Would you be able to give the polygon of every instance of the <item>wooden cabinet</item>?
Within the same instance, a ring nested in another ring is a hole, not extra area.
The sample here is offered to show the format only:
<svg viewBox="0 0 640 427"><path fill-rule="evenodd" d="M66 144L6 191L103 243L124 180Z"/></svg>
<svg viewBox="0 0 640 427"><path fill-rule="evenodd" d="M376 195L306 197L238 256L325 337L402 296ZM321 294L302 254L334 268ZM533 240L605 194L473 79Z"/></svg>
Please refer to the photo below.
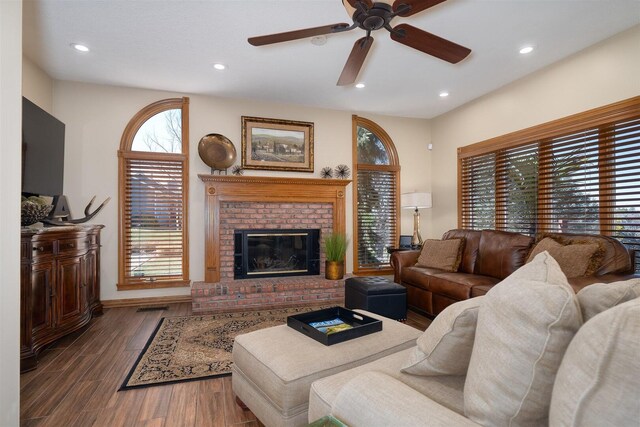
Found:
<svg viewBox="0 0 640 427"><path fill-rule="evenodd" d="M64 336L85 326L93 316L101 314L99 270L101 225L78 226L43 228L23 228L21 235L21 372L33 369L37 366L37 354L47 345Z"/></svg>

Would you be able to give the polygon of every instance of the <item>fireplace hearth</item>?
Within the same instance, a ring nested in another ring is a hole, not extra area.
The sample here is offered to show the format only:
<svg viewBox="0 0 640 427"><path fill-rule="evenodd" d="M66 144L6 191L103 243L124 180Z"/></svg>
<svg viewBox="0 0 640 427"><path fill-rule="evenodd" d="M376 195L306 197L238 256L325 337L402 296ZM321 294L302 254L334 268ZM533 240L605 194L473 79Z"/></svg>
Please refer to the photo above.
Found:
<svg viewBox="0 0 640 427"><path fill-rule="evenodd" d="M234 231L234 279L315 275L320 274L320 251L319 247L320 229L243 229Z"/></svg>

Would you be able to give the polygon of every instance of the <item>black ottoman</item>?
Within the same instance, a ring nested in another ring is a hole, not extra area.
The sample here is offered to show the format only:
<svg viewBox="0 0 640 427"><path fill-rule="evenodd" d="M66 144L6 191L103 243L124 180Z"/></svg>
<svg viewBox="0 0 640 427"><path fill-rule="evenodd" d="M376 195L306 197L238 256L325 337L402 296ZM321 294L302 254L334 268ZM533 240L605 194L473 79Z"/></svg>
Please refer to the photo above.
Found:
<svg viewBox="0 0 640 427"><path fill-rule="evenodd" d="M356 277L348 278L345 283L345 306L350 309L357 308L366 310L392 319L401 320L406 319L406 287L397 284L390 280L382 277L371 276L369 277Z"/></svg>

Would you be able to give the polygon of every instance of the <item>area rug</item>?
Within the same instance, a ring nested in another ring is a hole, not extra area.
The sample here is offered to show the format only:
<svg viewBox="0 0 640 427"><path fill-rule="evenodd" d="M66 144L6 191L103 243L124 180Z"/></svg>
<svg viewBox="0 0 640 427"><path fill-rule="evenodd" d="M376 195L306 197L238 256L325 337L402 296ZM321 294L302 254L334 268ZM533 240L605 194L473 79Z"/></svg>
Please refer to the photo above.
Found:
<svg viewBox="0 0 640 427"><path fill-rule="evenodd" d="M124 381L119 391L129 389L230 375L232 362L231 353L235 336L249 332L273 326L285 324L287 316L328 307L328 306L305 307L203 315L172 317L162 318L141 353L138 359Z"/></svg>

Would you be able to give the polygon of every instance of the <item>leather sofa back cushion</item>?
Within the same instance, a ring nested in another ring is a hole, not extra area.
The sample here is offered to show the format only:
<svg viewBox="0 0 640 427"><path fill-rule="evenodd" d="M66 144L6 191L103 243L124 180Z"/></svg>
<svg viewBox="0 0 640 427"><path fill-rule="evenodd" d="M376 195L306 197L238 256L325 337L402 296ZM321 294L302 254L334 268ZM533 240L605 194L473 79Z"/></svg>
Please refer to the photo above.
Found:
<svg viewBox="0 0 640 427"><path fill-rule="evenodd" d="M461 229L456 229L445 232L442 238L444 240L462 238L464 239L464 246L458 271L466 273L473 274L478 255L481 232L482 231Z"/></svg>
<svg viewBox="0 0 640 427"><path fill-rule="evenodd" d="M503 279L525 264L529 251L534 241L533 237L527 236L521 234L509 232L490 230L482 230L479 246L478 259L476 264L475 273L478 274Z"/></svg>
<svg viewBox="0 0 640 427"><path fill-rule="evenodd" d="M550 237L564 245L576 243L597 243L604 251L599 268L595 273L596 276L615 273L632 273L633 271L631 260L629 253L625 246L617 240L608 236L598 235L572 234L562 233L545 233L538 236L538 241L545 237Z"/></svg>
<svg viewBox="0 0 640 427"><path fill-rule="evenodd" d="M417 261L416 266L421 267L433 268L446 271L453 272L457 271L460 263L464 240L462 239L436 240L428 239L423 242L422 249Z"/></svg>

